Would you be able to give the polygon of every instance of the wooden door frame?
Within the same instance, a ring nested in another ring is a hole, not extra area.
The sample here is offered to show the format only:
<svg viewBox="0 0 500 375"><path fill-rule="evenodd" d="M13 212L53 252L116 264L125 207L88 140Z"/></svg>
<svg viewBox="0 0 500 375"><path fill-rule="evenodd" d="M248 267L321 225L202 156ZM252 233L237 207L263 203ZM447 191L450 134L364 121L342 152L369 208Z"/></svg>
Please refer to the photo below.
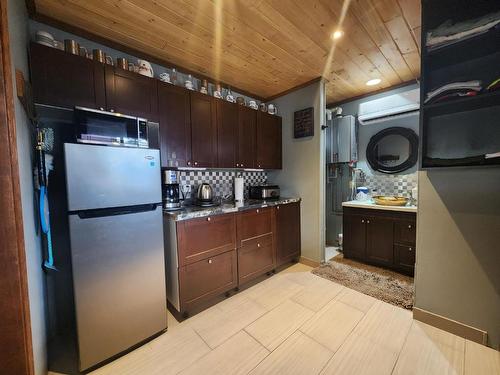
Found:
<svg viewBox="0 0 500 375"><path fill-rule="evenodd" d="M0 373L21 375L34 373L27 277L22 215L21 198L19 179L19 166L17 156L16 128L14 102L11 58L9 44L7 5L7 0L0 0L0 71L0 139L2 143L0 150L0 211L2 216L0 222L0 263L2 267L0 274L0 342Z"/></svg>

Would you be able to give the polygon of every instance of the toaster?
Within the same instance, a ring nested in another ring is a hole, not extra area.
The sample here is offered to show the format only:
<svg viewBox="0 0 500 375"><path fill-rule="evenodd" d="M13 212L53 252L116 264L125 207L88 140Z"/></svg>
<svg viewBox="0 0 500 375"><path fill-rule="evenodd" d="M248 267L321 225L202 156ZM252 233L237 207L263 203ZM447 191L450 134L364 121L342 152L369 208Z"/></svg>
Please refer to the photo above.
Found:
<svg viewBox="0 0 500 375"><path fill-rule="evenodd" d="M278 185L258 185L256 186L251 186L249 190L249 195L250 199L279 199L280 195L280 189Z"/></svg>

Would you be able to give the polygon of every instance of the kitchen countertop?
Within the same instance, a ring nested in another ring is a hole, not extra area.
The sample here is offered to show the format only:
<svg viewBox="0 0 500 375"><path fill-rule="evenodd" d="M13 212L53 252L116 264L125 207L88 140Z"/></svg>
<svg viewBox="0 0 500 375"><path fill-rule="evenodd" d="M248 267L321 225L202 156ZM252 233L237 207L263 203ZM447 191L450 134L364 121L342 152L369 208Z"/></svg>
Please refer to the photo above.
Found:
<svg viewBox="0 0 500 375"><path fill-rule="evenodd" d="M417 212L417 206L411 205L413 206L393 206L379 205L374 203L370 200L366 201L359 201L355 200L353 201L343 202L342 205L344 207L365 208L370 209L374 209L391 211L410 212Z"/></svg>
<svg viewBox="0 0 500 375"><path fill-rule="evenodd" d="M202 207L191 205L186 206L181 209L175 211L163 210L165 216L176 221L188 220L196 218L229 213L243 211L251 209L261 208L297 202L301 202L301 198L281 198L277 200L252 200L254 199L246 200L242 204L237 204L234 202L222 202L220 205L211 207Z"/></svg>

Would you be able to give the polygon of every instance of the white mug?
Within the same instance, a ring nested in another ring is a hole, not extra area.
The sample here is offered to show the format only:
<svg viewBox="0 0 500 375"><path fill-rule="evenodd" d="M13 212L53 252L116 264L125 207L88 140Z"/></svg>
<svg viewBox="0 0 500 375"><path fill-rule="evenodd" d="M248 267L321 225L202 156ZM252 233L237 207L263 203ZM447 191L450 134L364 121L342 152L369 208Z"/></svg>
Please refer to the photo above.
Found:
<svg viewBox="0 0 500 375"><path fill-rule="evenodd" d="M170 74L168 73L161 73L159 76L160 80L164 82L171 83L170 78Z"/></svg>
<svg viewBox="0 0 500 375"><path fill-rule="evenodd" d="M268 112L269 114L273 114L273 115L277 113L277 112L276 108L274 104L269 104L268 107Z"/></svg>
<svg viewBox="0 0 500 375"><path fill-rule="evenodd" d="M255 100L250 100L248 106L253 109L258 110L258 106Z"/></svg>

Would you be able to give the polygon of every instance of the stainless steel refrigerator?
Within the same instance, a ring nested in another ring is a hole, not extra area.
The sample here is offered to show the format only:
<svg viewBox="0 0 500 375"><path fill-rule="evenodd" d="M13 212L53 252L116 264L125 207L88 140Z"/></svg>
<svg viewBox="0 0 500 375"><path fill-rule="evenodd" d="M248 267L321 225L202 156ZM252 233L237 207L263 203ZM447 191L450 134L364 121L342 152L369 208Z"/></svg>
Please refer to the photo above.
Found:
<svg viewBox="0 0 500 375"><path fill-rule="evenodd" d="M161 196L161 179L159 150L117 147L64 143L64 151L71 263L79 370L84 371L113 357L166 329L167 324L166 291Z"/></svg>

